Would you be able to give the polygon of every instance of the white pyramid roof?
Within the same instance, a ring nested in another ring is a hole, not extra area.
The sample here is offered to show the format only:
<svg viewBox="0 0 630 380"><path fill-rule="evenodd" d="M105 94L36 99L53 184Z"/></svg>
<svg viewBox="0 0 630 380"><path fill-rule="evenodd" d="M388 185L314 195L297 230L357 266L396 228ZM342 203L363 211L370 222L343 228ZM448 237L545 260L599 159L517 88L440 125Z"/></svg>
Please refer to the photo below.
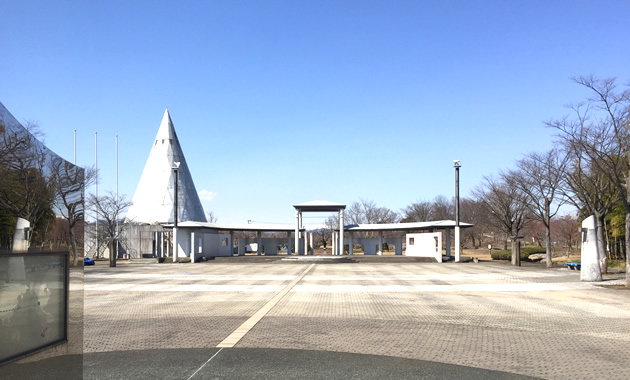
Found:
<svg viewBox="0 0 630 380"><path fill-rule="evenodd" d="M139 183L126 216L126 221L155 224L160 223L173 223L174 193L174 174L172 169L175 162L180 162L178 177L178 221L189 221L206 222L206 217L180 145L171 119L167 108L164 115Z"/></svg>

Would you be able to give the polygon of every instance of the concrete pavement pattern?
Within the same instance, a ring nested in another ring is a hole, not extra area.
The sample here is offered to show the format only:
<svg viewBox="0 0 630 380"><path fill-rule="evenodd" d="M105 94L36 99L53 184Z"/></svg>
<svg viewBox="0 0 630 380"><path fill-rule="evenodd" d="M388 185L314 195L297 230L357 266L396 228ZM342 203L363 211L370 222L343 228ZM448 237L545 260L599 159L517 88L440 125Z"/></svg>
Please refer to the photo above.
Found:
<svg viewBox="0 0 630 380"><path fill-rule="evenodd" d="M184 348L217 350L218 346L240 327L243 332L232 345L236 349L298 350L322 351L377 355L444 363L551 379L630 379L630 291L609 289L579 281L579 273L561 269L516 268L496 263L409 263L385 259L379 263L314 264L310 263L240 263L233 263L121 265L115 268L98 265L85 270L85 321L84 350L85 354L110 352ZM257 314L254 324L249 319ZM241 327L249 320L248 328Z"/></svg>

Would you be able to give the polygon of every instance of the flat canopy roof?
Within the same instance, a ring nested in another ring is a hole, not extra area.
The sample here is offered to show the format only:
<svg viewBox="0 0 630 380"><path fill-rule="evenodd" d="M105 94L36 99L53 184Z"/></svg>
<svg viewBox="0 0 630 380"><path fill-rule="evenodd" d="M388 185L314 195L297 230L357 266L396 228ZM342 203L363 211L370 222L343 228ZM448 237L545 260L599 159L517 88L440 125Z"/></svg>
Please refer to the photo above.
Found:
<svg viewBox="0 0 630 380"><path fill-rule="evenodd" d="M250 231L273 232L284 232L295 231L295 225L281 224L233 224L219 223L199 222L187 221L178 223L178 228L200 228L224 231ZM174 228L173 223L163 226L167 228Z"/></svg>
<svg viewBox="0 0 630 380"><path fill-rule="evenodd" d="M356 224L344 226L344 231L399 231L428 230L454 228L456 223L455 221L447 220L439 221L407 223L373 224ZM199 228L224 231L250 231L273 232L290 232L295 231L295 226L287 224L234 224L216 223L187 221L178 223L178 227L185 228ZM460 228L469 228L475 225L460 222ZM167 228L174 228L173 223L163 226Z"/></svg>
<svg viewBox="0 0 630 380"><path fill-rule="evenodd" d="M441 229L450 228L454 228L457 222L450 220L443 220L441 221L420 222L408 223L373 224L356 224L343 226L345 231L398 231L421 230ZM465 223L460 223L460 228L469 228L474 226L473 224Z"/></svg>
<svg viewBox="0 0 630 380"><path fill-rule="evenodd" d="M346 205L328 201L319 200L311 201L299 204L294 204L293 206L294 208L304 212L337 212L341 210L346 208Z"/></svg>

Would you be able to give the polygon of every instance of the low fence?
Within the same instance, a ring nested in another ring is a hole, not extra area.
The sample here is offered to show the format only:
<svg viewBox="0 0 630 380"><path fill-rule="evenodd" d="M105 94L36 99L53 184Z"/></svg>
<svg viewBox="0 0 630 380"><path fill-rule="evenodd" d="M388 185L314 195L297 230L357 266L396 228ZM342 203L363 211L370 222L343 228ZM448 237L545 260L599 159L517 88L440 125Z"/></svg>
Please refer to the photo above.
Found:
<svg viewBox="0 0 630 380"><path fill-rule="evenodd" d="M67 342L69 282L69 252L51 252L46 253L0 254L0 365L55 345Z"/></svg>

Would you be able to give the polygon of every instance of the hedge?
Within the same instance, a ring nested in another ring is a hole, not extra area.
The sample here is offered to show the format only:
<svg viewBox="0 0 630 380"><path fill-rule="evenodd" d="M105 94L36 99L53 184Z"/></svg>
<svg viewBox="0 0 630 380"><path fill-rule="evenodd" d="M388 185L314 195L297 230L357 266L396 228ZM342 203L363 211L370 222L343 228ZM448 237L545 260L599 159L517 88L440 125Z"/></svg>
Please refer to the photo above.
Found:
<svg viewBox="0 0 630 380"><path fill-rule="evenodd" d="M546 249L538 247L521 247L520 258L521 261L528 261L528 257L533 254L546 253ZM491 254L492 260L511 260L512 255L511 250L502 250L500 251L496 251Z"/></svg>

